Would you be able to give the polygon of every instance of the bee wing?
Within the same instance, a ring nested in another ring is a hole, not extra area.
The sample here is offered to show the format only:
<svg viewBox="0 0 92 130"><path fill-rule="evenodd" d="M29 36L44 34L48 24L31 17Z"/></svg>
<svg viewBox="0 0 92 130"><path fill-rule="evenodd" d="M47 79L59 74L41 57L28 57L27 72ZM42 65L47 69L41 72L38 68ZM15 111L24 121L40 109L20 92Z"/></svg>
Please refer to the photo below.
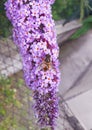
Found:
<svg viewBox="0 0 92 130"><path fill-rule="evenodd" d="M44 63L40 64L37 68L37 71L39 71L44 68L45 64Z"/></svg>
<svg viewBox="0 0 92 130"><path fill-rule="evenodd" d="M56 74L56 70L55 67L51 64L51 67L54 71Z"/></svg>

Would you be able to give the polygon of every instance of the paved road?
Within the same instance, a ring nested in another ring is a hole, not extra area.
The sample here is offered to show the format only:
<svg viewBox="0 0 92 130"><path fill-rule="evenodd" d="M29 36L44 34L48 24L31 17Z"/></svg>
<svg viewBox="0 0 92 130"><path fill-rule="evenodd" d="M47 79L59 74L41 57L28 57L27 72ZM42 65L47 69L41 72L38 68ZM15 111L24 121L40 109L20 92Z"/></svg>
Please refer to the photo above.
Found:
<svg viewBox="0 0 92 130"><path fill-rule="evenodd" d="M72 98L74 99L70 100L67 102L69 106L72 110L73 112L79 120L81 124L85 129L86 130L92 130L92 90L87 92L86 92L82 94L81 95L76 97L77 98Z"/></svg>
<svg viewBox="0 0 92 130"><path fill-rule="evenodd" d="M71 41L66 42L61 48L60 56L61 66L60 68L61 72L61 82L59 87L61 95L66 99L70 97L81 93L88 90L92 89L91 85L92 83L92 31L91 29L88 33L77 40Z"/></svg>
<svg viewBox="0 0 92 130"><path fill-rule="evenodd" d="M84 129L85 130L91 130L92 128L92 30L89 31L89 32L77 40L71 41L72 42L67 42L62 46L60 54L60 60L62 60L60 70L61 68L61 83L59 87L60 91L59 91L60 93L64 98L67 102L72 111L77 118L80 122Z"/></svg>

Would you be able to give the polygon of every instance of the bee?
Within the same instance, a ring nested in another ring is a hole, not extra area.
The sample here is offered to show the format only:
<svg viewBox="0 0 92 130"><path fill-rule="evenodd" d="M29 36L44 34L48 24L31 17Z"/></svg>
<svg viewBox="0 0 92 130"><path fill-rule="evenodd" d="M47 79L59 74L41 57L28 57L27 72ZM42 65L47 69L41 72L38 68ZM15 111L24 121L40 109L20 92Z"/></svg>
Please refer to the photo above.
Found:
<svg viewBox="0 0 92 130"><path fill-rule="evenodd" d="M50 69L52 65L51 62L51 58L49 54L46 54L45 58L42 64L42 67L44 71L46 71Z"/></svg>
<svg viewBox="0 0 92 130"><path fill-rule="evenodd" d="M46 54L45 57L42 62L39 66L39 69L42 70L46 71L50 69L52 66L51 60L51 56L48 54Z"/></svg>

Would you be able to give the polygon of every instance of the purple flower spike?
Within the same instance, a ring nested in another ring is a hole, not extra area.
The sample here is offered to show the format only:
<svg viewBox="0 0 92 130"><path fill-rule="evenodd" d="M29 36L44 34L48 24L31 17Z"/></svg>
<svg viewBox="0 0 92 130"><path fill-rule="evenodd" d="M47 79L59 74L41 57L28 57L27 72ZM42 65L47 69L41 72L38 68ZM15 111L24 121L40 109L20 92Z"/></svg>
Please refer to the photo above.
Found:
<svg viewBox="0 0 92 130"><path fill-rule="evenodd" d="M58 58L59 52L59 48L56 42L56 34L54 30L55 26L54 20L52 19L51 4L53 4L55 0L8 0L5 4L6 14L13 26L13 37L14 41L19 48L22 59L23 65L24 75L26 83L33 92L35 102L34 107L35 113L38 120L38 122L42 129L44 127L50 126L52 130L54 130L55 123L56 119L58 116L58 97L57 95L59 82L60 80L59 63Z"/></svg>

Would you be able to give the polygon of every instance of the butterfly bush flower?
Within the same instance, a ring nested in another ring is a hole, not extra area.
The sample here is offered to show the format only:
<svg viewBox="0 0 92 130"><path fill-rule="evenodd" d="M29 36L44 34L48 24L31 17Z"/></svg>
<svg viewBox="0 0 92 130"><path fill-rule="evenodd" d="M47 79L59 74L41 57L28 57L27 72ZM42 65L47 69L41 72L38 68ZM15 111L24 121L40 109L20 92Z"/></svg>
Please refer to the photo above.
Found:
<svg viewBox="0 0 92 130"><path fill-rule="evenodd" d="M35 101L34 108L35 114L38 120L38 122L41 127L45 127L50 126L52 130L54 130L55 121L58 116L58 97L57 95L59 82L60 78L59 65L58 57L59 53L59 48L56 42L55 24L52 18L51 6L54 2L54 0L8 0L5 4L6 14L13 26L13 39L15 43L19 48L22 59L23 64L24 76L27 86L32 90L33 90L33 97Z"/></svg>

